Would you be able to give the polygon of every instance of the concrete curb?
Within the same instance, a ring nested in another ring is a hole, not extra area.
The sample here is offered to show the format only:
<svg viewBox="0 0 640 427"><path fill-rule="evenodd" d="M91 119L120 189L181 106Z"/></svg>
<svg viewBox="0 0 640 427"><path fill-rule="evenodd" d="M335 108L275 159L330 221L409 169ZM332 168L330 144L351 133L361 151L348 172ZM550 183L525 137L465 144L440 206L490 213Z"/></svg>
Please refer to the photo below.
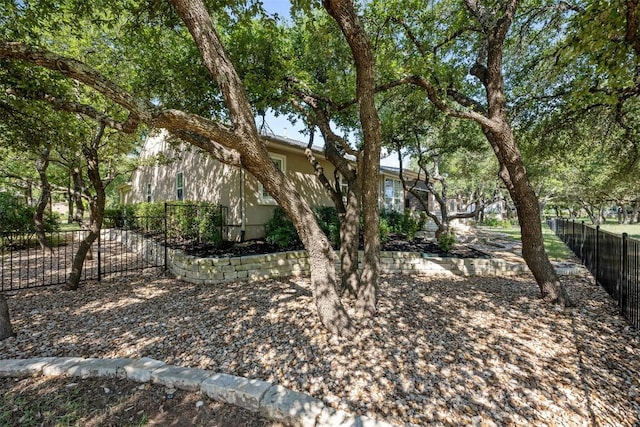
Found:
<svg viewBox="0 0 640 427"><path fill-rule="evenodd" d="M28 359L10 359L0 360L0 377L31 377L35 376L60 377L104 377L125 379L144 383L148 382L186 391L198 391L214 400L236 405L261 414L267 418L293 426L310 427L338 426L343 427L410 427L411 423L401 426L363 416L356 416L326 407L323 402L305 394L293 391L278 385L259 380L251 379L200 369L186 368L167 364L151 358L131 359L122 358L114 359L106 359L71 357L45 357Z"/></svg>

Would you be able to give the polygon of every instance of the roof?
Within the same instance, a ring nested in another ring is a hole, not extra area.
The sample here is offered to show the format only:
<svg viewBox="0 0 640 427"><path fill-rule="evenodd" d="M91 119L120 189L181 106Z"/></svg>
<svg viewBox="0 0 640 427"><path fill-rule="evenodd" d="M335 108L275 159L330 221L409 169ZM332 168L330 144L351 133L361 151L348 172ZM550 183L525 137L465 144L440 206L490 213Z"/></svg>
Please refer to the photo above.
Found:
<svg viewBox="0 0 640 427"><path fill-rule="evenodd" d="M304 142L284 136L274 134L273 132L265 131L261 132L262 136L267 138L267 139L276 141L284 144L298 147L303 148L307 148L308 144ZM317 151L323 151L323 147L315 144L311 148Z"/></svg>
<svg viewBox="0 0 640 427"><path fill-rule="evenodd" d="M287 146L302 149L306 149L309 144L298 140L283 136L277 135L271 132L262 132L262 135L269 141L275 142ZM390 175L399 176L400 168L380 165L380 172ZM324 150L323 146L313 144L311 149L318 154L324 156ZM404 168L402 173L406 173L415 179L417 173L412 170ZM351 161L355 161L354 156L347 156L347 159Z"/></svg>

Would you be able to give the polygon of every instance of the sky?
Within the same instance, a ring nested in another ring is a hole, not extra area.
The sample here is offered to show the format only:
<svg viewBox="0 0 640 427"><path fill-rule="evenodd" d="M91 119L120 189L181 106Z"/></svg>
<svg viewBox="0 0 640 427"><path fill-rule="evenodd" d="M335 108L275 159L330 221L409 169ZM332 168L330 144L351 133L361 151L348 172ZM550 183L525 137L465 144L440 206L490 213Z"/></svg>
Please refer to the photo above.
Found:
<svg viewBox="0 0 640 427"><path fill-rule="evenodd" d="M286 116L281 115L277 117L269 110L265 117L266 123L273 133L277 135L299 140L304 142L308 141L308 137L302 133L303 127L300 122L294 124L288 121ZM290 15L291 2L287 0L263 0L263 6L266 11L271 14L277 14L281 17L287 19ZM398 163L397 154L393 153L381 160L381 165L385 166L398 167ZM316 131L316 145L322 144L322 137Z"/></svg>

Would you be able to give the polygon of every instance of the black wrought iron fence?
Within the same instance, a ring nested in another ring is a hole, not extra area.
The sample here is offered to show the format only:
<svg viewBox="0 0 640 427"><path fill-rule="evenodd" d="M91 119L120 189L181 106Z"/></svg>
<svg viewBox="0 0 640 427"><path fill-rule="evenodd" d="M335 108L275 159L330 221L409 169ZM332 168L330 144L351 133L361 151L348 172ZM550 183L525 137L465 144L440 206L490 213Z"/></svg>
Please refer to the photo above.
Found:
<svg viewBox="0 0 640 427"><path fill-rule="evenodd" d="M43 248L35 238L35 233L30 231L18 232L6 232L0 233L0 290L4 291L31 288L65 283L70 269L71 263L80 243L88 234L87 230L47 232L45 235L50 247ZM98 279L99 273L97 255L98 251L92 251L90 259L86 261L82 274L82 280Z"/></svg>
<svg viewBox="0 0 640 427"><path fill-rule="evenodd" d="M167 244L171 247L205 246L209 245L217 246L228 239L229 226L227 225L228 207L210 203L188 202L165 203L165 221Z"/></svg>
<svg viewBox="0 0 640 427"><path fill-rule="evenodd" d="M627 232L620 235L601 230L599 226L592 227L585 224L560 218L554 218L547 221L548 225L554 232L574 253L602 286L617 303L621 314L625 316L635 327L640 329L640 241L628 237Z"/></svg>
<svg viewBox="0 0 640 427"><path fill-rule="evenodd" d="M108 274L118 274L131 271L141 271L149 268L160 267L166 268L166 252L165 245L166 239L165 216L146 216L142 217L129 215L117 215L105 218L101 232L100 241L101 266L100 271L101 275Z"/></svg>
<svg viewBox="0 0 640 427"><path fill-rule="evenodd" d="M116 274L156 267L167 267L168 246L189 249L198 249L213 245L217 246L228 239L227 207L209 203L177 202L146 206L152 215L137 216L129 209L105 217L100 235L95 241L83 267L81 280L101 280L104 275ZM24 289L65 283L71 269L73 258L81 242L89 234L88 230L53 231L46 235L51 248L41 248L33 231L0 233L0 291Z"/></svg>
<svg viewBox="0 0 640 427"><path fill-rule="evenodd" d="M89 230L65 230L44 233L49 247L41 247L32 230L25 231L0 233L0 291L9 291L64 284L67 280L72 267L73 260L82 240L88 236ZM101 280L104 276L115 274L121 275L127 272L143 270L156 267L164 267L166 263L164 217L156 218L118 217L105 218L103 228L93 244L83 264L81 280ZM159 230L153 227L153 223L160 224Z"/></svg>

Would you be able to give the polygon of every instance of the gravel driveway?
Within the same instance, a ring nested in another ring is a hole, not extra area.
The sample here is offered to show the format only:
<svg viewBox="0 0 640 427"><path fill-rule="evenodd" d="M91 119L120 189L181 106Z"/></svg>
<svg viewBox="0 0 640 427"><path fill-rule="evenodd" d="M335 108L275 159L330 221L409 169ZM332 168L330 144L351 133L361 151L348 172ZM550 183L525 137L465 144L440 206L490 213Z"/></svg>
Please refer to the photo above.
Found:
<svg viewBox="0 0 640 427"><path fill-rule="evenodd" d="M328 336L316 318L308 279L289 279L210 286L190 284L151 275L88 283L75 292L52 287L7 295L17 337L0 342L0 358L22 358L40 356L123 357L150 357L181 366L196 367L272 381L323 400L332 407L397 423L449 425L592 425L631 426L640 424L640 334L626 323L604 291L589 277L563 277L577 308L559 311L541 304L533 278L459 278L384 276L381 284L378 316L371 320L358 320L359 332L352 341ZM353 305L347 301L348 310L353 315Z"/></svg>

